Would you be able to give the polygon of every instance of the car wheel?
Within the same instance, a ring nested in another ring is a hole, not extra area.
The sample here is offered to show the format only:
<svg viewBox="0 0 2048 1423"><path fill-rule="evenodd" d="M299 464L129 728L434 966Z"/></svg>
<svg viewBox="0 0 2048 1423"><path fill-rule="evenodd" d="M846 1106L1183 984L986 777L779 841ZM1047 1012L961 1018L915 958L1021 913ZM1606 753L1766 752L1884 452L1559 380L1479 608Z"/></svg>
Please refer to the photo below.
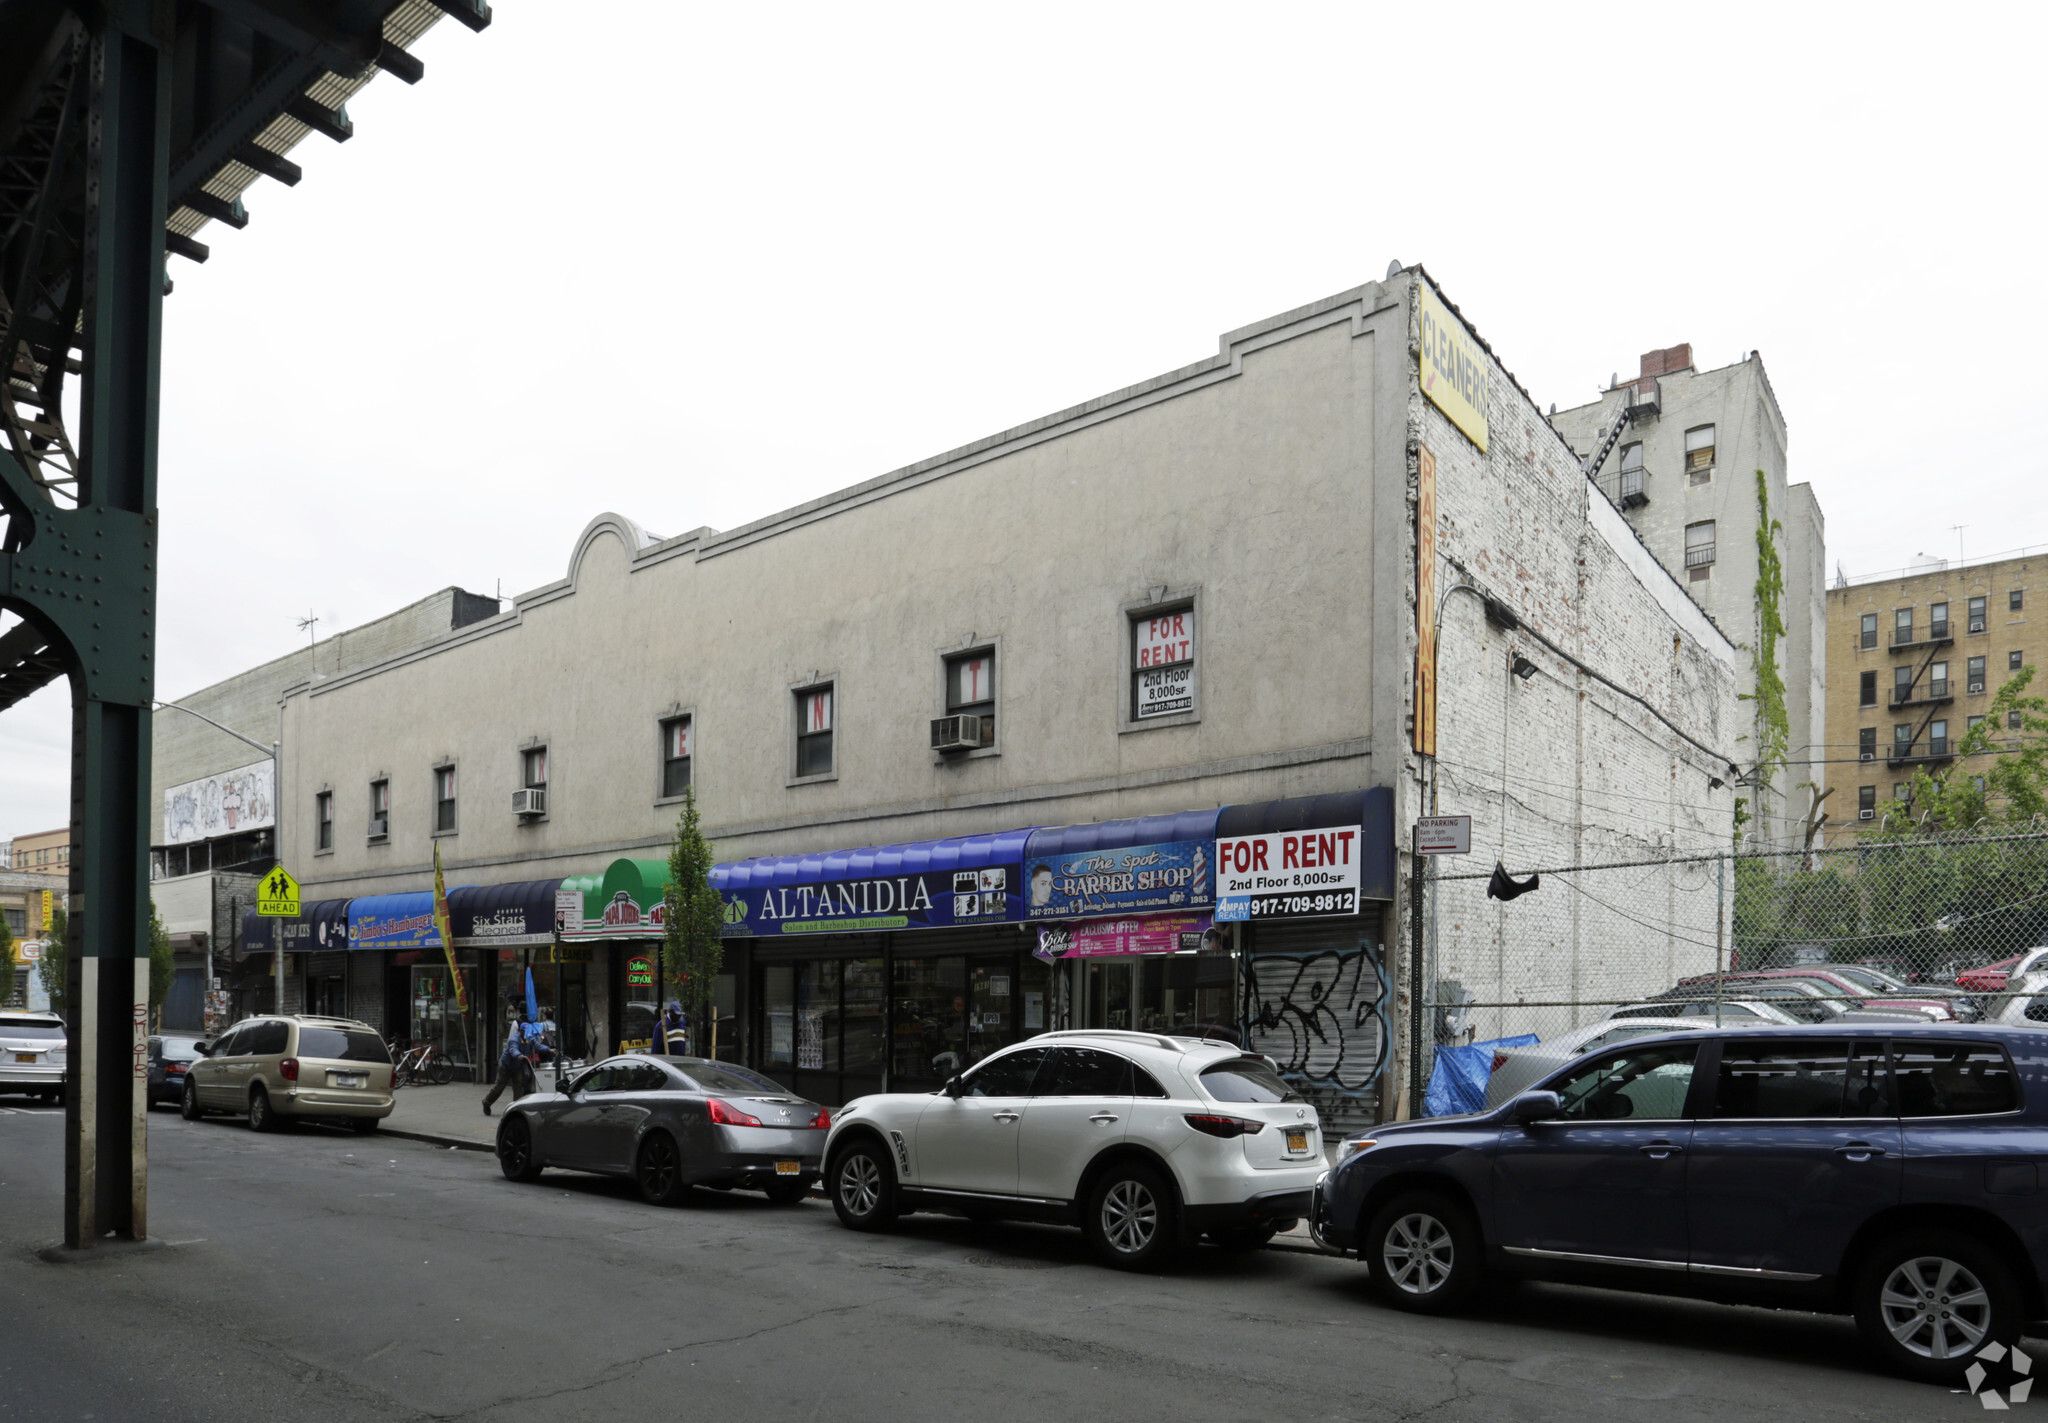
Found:
<svg viewBox="0 0 2048 1423"><path fill-rule="evenodd" d="M859 1140L836 1156L828 1176L835 1213L843 1225L856 1230L877 1231L889 1228L897 1215L897 1185L894 1168L880 1144L871 1140Z"/></svg>
<svg viewBox="0 0 2048 1423"><path fill-rule="evenodd" d="M199 1103L195 1086L188 1080L184 1088L180 1102L180 1113L185 1120L193 1122L201 1121L205 1114Z"/></svg>
<svg viewBox="0 0 2048 1423"><path fill-rule="evenodd" d="M251 1095L248 1112L248 1123L251 1129L260 1132L273 1132L279 1129L279 1120L273 1109L265 1089L258 1085Z"/></svg>
<svg viewBox="0 0 2048 1423"><path fill-rule="evenodd" d="M1386 1304L1411 1312L1438 1313L1454 1309L1470 1296L1484 1273L1479 1231L1463 1208L1437 1193L1419 1192L1398 1197L1377 1212L1361 1244L1360 1257L1369 1265L1374 1293Z"/></svg>
<svg viewBox="0 0 2048 1423"><path fill-rule="evenodd" d="M1168 1182L1152 1167L1133 1163L1112 1167L1097 1182L1089 1198L1085 1223L1087 1236L1099 1259L1117 1269L1154 1269L1166 1264L1179 1252L1179 1205Z"/></svg>
<svg viewBox="0 0 2048 1423"><path fill-rule="evenodd" d="M1212 1243L1227 1251L1236 1252L1248 1252L1262 1248L1273 1239L1278 1232L1271 1227L1239 1226L1210 1232L1208 1237Z"/></svg>
<svg viewBox="0 0 2048 1423"><path fill-rule="evenodd" d="M501 1123L497 1136L496 1151L504 1177L517 1182L528 1183L538 1180L541 1170L533 1145L530 1126L524 1116L509 1112Z"/></svg>
<svg viewBox="0 0 2048 1423"><path fill-rule="evenodd" d="M354 1118L348 1123L355 1133L365 1135L375 1133L381 1128L382 1118Z"/></svg>
<svg viewBox="0 0 2048 1423"><path fill-rule="evenodd" d="M688 1194L689 1187L683 1176L681 1155L673 1138L664 1131L649 1133L642 1141L636 1159L635 1179L644 1200L655 1206L675 1206Z"/></svg>
<svg viewBox="0 0 2048 1423"><path fill-rule="evenodd" d="M1978 1351L1988 1344L2011 1345L2021 1337L2025 1324L2021 1294L2010 1270L1988 1248L1971 1237L1943 1230L1903 1234L1881 1245L1861 1270L1851 1298L1856 1319L1864 1337L1893 1370L1920 1380L1953 1385L1962 1380Z"/></svg>
<svg viewBox="0 0 2048 1423"><path fill-rule="evenodd" d="M777 1205L793 1205L806 1199L810 1192L809 1184L799 1178L794 1180L779 1180L768 1183L764 1188L764 1193L770 1202Z"/></svg>

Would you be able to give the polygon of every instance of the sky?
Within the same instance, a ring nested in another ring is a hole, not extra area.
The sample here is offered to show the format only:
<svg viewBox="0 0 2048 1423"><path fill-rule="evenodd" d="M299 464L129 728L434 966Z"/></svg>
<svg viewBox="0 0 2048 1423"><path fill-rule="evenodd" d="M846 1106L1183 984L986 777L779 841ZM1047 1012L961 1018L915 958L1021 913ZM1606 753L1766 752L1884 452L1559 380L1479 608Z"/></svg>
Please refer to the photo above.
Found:
<svg viewBox="0 0 2048 1423"><path fill-rule="evenodd" d="M173 260L164 336L159 696L171 700L306 643L300 617L325 638L449 585L509 595L560 578L583 525L610 509L661 535L739 524L1213 354L1220 333L1421 261L1540 404L1581 405L1648 350L1690 341L1702 370L1760 351L1789 425L1791 478L1812 481L1827 520L1828 562L1855 574L2048 542L2048 454L2023 409L2048 389L2037 92L2048 8L1714 6L1711 15L1666 7L1299 5L772 6L499 0L482 35L444 20L421 40L419 85L381 76L351 102L351 141L306 140L298 188L258 181L244 232L207 226L208 264ZM61 682L0 715L0 839L68 820L69 689Z"/></svg>

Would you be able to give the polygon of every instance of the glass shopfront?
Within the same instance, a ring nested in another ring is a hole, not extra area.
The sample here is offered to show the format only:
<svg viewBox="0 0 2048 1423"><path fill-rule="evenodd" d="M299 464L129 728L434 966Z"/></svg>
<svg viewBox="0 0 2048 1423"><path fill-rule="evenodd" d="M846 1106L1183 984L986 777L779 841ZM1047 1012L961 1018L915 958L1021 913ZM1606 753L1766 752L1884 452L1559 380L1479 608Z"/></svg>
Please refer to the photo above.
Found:
<svg viewBox="0 0 2048 1423"><path fill-rule="evenodd" d="M1083 958L1070 960L1078 977L1076 1027L1099 1029L1127 1029L1190 1036L1236 1037L1234 958L1227 951Z"/></svg>

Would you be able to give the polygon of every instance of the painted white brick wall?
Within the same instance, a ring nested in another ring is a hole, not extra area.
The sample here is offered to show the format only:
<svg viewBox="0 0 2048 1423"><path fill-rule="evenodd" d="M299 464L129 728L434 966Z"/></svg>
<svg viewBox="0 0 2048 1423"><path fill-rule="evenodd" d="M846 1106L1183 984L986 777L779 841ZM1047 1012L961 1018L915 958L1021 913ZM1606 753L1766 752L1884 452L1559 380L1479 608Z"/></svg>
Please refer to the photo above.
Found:
<svg viewBox="0 0 2048 1423"><path fill-rule="evenodd" d="M1411 436L1436 454L1441 592L1465 578L1510 606L1526 627L1509 633L1489 623L1479 599L1461 591L1445 599L1439 646L1440 706L1435 811L1473 816L1473 854L1436 862L1445 876L1484 875L1497 860L1518 878L1532 871L1713 853L1730 843L1734 789L1725 762L1690 746L1642 707L1579 670L1528 634L1533 630L1648 702L1696 740L1733 759L1746 717L1737 698L1740 656L1583 477L1569 447L1496 363L1493 368L1489 449L1484 455L1418 392L1410 400ZM1506 904L1486 898L1484 877L1438 880L1425 963L1485 1004L1588 1004L1573 1008L1487 1008L1470 1015L1478 1039L1532 1030L1544 1036L1605 1014L1604 1004L1660 991L1682 975L1712 970L1720 934L1716 865L1660 865L1544 877L1540 889ZM1508 673L1516 653L1537 665L1525 682Z"/></svg>

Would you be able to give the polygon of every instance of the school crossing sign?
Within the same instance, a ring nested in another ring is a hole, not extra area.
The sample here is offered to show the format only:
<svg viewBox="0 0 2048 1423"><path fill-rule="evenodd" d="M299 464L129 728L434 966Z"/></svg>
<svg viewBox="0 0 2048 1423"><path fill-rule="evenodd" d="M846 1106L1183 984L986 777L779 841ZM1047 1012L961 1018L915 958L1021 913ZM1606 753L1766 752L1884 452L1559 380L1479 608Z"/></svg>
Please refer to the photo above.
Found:
<svg viewBox="0 0 2048 1423"><path fill-rule="evenodd" d="M259 916L272 917L298 917L301 912L300 884L280 865L266 875L258 886L257 908Z"/></svg>

